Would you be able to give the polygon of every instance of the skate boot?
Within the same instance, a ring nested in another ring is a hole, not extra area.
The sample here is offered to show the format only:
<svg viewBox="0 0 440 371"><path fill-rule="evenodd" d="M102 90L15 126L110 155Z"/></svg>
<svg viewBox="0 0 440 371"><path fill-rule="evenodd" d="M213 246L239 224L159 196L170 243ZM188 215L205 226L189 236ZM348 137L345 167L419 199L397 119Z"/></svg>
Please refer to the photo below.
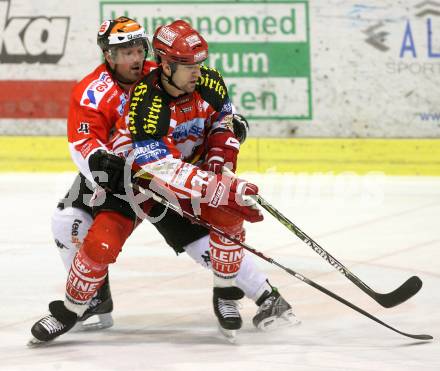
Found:
<svg viewBox="0 0 440 371"><path fill-rule="evenodd" d="M65 308L63 300L58 300L56 301L52 301L49 305L50 314L37 321L31 328L31 332L34 338L29 341L28 346L37 346L48 342L72 329L78 319L77 314Z"/></svg>
<svg viewBox="0 0 440 371"><path fill-rule="evenodd" d="M111 313L113 309L113 303L110 290L108 275L107 276L104 283L98 290L95 295L91 300L88 308L79 319L73 330L74 331L85 331L105 329L113 326L113 319Z"/></svg>
<svg viewBox="0 0 440 371"><path fill-rule="evenodd" d="M300 321L293 313L291 305L283 298L275 287L272 287L272 292L265 291L261 296L256 303L259 307L257 313L253 318L253 323L256 328L265 331L270 331L282 327L286 327L296 325L300 323Z"/></svg>
<svg viewBox="0 0 440 371"><path fill-rule="evenodd" d="M242 290L236 287L214 287L213 301L214 311L219 323L219 328L223 335L231 342L235 342L236 334L236 330L240 329L242 325L242 320L238 308L238 303L235 301L243 298L244 294Z"/></svg>

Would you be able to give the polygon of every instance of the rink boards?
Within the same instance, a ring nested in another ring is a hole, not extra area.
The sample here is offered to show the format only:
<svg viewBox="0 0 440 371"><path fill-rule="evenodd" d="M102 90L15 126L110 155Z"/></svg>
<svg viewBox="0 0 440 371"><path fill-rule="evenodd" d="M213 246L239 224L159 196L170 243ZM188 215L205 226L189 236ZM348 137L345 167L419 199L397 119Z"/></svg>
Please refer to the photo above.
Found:
<svg viewBox="0 0 440 371"><path fill-rule="evenodd" d="M312 173L316 172L338 174L345 172L351 172L357 174L366 174L372 172L378 172L390 175L422 175L435 176L440 175L440 140L436 139L357 139L303 138L287 139L265 138L249 138L240 150L239 172L250 171L262 173L269 172ZM44 171L45 172L74 171L75 167L69 155L66 137L40 137L36 136L22 137L13 137L0 137L0 172Z"/></svg>

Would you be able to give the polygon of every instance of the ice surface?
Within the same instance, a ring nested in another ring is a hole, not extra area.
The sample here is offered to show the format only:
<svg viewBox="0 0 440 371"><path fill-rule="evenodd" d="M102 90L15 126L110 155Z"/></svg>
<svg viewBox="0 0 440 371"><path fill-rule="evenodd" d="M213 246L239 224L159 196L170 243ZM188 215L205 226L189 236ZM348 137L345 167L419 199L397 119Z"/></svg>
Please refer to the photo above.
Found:
<svg viewBox="0 0 440 371"><path fill-rule="evenodd" d="M369 370L440 370L440 185L440 178L384 177L377 173L362 177L351 175L242 175L260 184L262 195L376 291L387 292L396 288L412 275L418 275L425 285L414 298L396 308L386 309L378 305L269 215L262 224L248 226L247 242L283 264L303 274L344 297L400 330L414 334L429 333L435 337L435 341L424 343L403 337L381 326L299 281L278 268L256 258L260 267L269 275L271 281L292 304L303 324L277 333L261 333L253 328L251 320L257 309L250 300L243 300L243 329L239 332L236 345L231 345L219 335L211 304L212 280L210 273L194 263L185 254L177 257L151 225L141 225L127 243L116 264L110 268L112 291L115 304L113 328L97 332L67 333L45 348L31 349L26 347L32 324L47 312L48 303L63 296L65 271L51 238L50 217L58 199L64 195L75 174L0 174L1 235L0 240L0 370L147 370L151 371L210 370Z"/></svg>

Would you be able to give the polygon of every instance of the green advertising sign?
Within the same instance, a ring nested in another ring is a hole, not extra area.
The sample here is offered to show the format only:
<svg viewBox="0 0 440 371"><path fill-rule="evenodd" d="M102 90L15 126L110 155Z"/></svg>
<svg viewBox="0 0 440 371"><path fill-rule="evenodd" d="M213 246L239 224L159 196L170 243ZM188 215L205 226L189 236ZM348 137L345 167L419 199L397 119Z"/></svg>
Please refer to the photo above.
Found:
<svg viewBox="0 0 440 371"><path fill-rule="evenodd" d="M160 1L141 0L137 1L102 1L99 6L102 20L124 15L133 18L142 24L151 36L158 26L180 18L187 21L205 37L209 44L210 57L206 63L222 72L228 87L230 97L238 111L250 119L273 120L304 120L312 118L310 49L308 1L271 0L261 1Z"/></svg>

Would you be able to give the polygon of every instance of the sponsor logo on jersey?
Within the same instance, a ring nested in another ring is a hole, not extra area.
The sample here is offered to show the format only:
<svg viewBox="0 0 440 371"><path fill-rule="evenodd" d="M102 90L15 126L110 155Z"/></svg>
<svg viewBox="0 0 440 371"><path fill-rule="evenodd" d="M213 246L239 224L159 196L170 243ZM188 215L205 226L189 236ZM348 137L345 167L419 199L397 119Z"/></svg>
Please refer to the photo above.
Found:
<svg viewBox="0 0 440 371"><path fill-rule="evenodd" d="M90 133L89 126L90 124L87 122L80 122L80 125L76 132L81 133L88 134Z"/></svg>
<svg viewBox="0 0 440 371"><path fill-rule="evenodd" d="M169 28L165 26L163 27L162 27L157 36L157 38L165 44L171 47L176 38L177 38L178 34Z"/></svg>
<svg viewBox="0 0 440 371"><path fill-rule="evenodd" d="M118 92L117 90L114 90L111 95L110 95L106 101L106 103L110 103L112 99L116 96L117 96Z"/></svg>
<svg viewBox="0 0 440 371"><path fill-rule="evenodd" d="M134 155L137 162L141 162L143 164L150 163L161 159L167 156L169 152L167 148L163 142L152 140L149 140L136 143L136 147L134 150Z"/></svg>
<svg viewBox="0 0 440 371"><path fill-rule="evenodd" d="M87 143L82 146L80 146L80 152L84 159L85 159L94 148L93 143L89 141Z"/></svg>
<svg viewBox="0 0 440 371"><path fill-rule="evenodd" d="M213 91L220 97L223 99L225 98L227 92L222 78L220 75L216 76L210 76L209 72L208 71L209 69L205 67L202 67L203 73L199 78L197 82L197 85L201 86Z"/></svg>
<svg viewBox="0 0 440 371"><path fill-rule="evenodd" d="M192 106L187 107L181 108L181 112L183 113L187 113L192 111Z"/></svg>
<svg viewBox="0 0 440 371"><path fill-rule="evenodd" d="M179 141L188 137L191 135L198 137L200 137L203 135L204 125L204 120L200 118L197 118L192 120L178 125L174 130L172 134L174 140Z"/></svg>
<svg viewBox="0 0 440 371"><path fill-rule="evenodd" d="M131 133L133 134L137 134L136 123L136 116L138 115L136 111L137 109L138 104L143 101L143 98L146 93L148 89L146 84L144 82L140 82L140 83L136 85L133 91L132 98L131 96L130 109L128 115L128 127Z"/></svg>
<svg viewBox="0 0 440 371"><path fill-rule="evenodd" d="M160 96L156 95L152 99L151 104L147 109L148 113L146 117L143 118L144 123L143 126L144 132L148 134L154 135L157 131L157 126L159 117L159 113L160 113L163 106L162 98Z"/></svg>
<svg viewBox="0 0 440 371"><path fill-rule="evenodd" d="M10 16L9 11L11 0L2 0L0 3L0 63L33 63L56 64L64 56L67 39L67 35L70 21L70 17L51 17L45 14L44 16L28 17L22 16L22 12L20 9L20 16L14 17Z"/></svg>
<svg viewBox="0 0 440 371"><path fill-rule="evenodd" d="M99 78L91 82L85 90L82 96L80 105L87 106L96 109L98 108L100 102L104 96L114 85L114 83L110 75L106 72L102 72L99 77Z"/></svg>
<svg viewBox="0 0 440 371"><path fill-rule="evenodd" d="M122 116L124 112L125 106L128 100L127 96L124 92L123 94L121 94L119 98L120 100L120 104L117 108L117 111L120 116Z"/></svg>

